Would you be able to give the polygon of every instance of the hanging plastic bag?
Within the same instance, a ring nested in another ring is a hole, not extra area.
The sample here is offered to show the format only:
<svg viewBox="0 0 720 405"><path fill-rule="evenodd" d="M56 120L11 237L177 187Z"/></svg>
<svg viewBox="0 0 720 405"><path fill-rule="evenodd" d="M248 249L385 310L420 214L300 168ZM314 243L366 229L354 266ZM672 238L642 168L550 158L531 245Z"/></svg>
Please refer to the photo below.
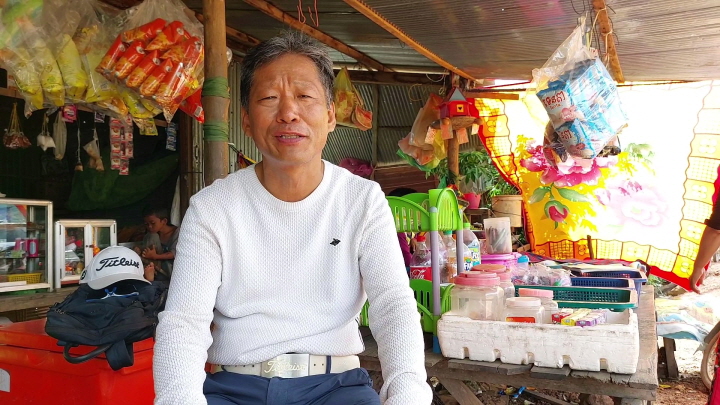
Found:
<svg viewBox="0 0 720 405"><path fill-rule="evenodd" d="M55 148L55 144L52 137L51 137L47 127L48 119L47 115L43 115L43 123L42 128L40 133L37 137L37 144L44 152L49 148Z"/></svg>
<svg viewBox="0 0 720 405"><path fill-rule="evenodd" d="M55 122L53 126L53 133L52 137L55 145L55 160L61 160L64 158L67 142L67 129L65 121L61 117L62 115L60 111L58 111Z"/></svg>
<svg viewBox="0 0 720 405"><path fill-rule="evenodd" d="M441 97L435 94L430 94L427 101L417 114L410 133L410 144L418 147L422 147L428 143L432 143L432 139L434 139L434 131L431 127L434 121L440 121L440 113L439 106L443 100ZM428 140L429 134L431 134L429 139Z"/></svg>
<svg viewBox="0 0 720 405"><path fill-rule="evenodd" d="M337 125L341 125L366 130L372 128L372 113L364 108L364 104L358 92L350 80L348 70L343 67L336 77L334 83L334 93Z"/></svg>
<svg viewBox="0 0 720 405"><path fill-rule="evenodd" d="M0 66L3 66L12 76L18 88L26 102L25 111L25 115L28 116L34 111L43 108L43 103L44 99L41 85L39 77L30 57L24 48L20 48L13 52L8 49L0 50Z"/></svg>
<svg viewBox="0 0 720 405"><path fill-rule="evenodd" d="M567 152L573 157L590 159L595 157L627 124L627 118L621 104L616 84L601 61L593 55L584 42L584 34L586 30L586 22L584 18L581 23L554 53L541 69L533 69L533 85L537 92L537 96L544 105L559 141Z"/></svg>
<svg viewBox="0 0 720 405"><path fill-rule="evenodd" d="M10 123L9 128L5 129L4 139L3 140L6 147L10 149L14 149L27 148L31 146L31 142L24 134L21 129L17 112L17 103L13 103L13 106L10 118Z"/></svg>
<svg viewBox="0 0 720 405"><path fill-rule="evenodd" d="M96 129L93 129L93 139L82 147L87 152L90 157L88 164L88 168L94 169L98 171L104 171L104 167L101 156L99 146L99 142Z"/></svg>

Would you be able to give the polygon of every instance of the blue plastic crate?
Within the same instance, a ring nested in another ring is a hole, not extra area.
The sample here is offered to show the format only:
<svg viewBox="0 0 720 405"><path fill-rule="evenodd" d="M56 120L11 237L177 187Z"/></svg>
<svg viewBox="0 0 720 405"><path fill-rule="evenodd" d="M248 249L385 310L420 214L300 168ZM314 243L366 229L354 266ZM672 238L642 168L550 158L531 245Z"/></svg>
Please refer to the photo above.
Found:
<svg viewBox="0 0 720 405"><path fill-rule="evenodd" d="M619 278L630 279L635 282L635 287L638 293L638 298L642 289L642 285L648 281L646 276L642 271L636 270L590 270L570 269L573 274L579 277L609 278Z"/></svg>
<svg viewBox="0 0 720 405"><path fill-rule="evenodd" d="M623 288L635 289L639 295L641 293L642 283L635 283L633 279L623 278L597 277L571 277L571 286L594 287Z"/></svg>

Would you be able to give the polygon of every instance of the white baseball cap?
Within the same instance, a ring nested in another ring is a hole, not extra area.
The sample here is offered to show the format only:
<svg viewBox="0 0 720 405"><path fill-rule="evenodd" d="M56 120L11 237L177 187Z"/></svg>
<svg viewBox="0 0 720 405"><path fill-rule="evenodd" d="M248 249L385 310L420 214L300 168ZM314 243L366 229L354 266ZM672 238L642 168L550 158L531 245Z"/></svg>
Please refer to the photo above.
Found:
<svg viewBox="0 0 720 405"><path fill-rule="evenodd" d="M89 265L83 272L79 282L82 284L87 283L91 288L96 290L104 288L116 282L124 280L139 280L151 283L144 278L144 272L140 256L134 251L128 248L120 246L112 246L104 249L93 258Z"/></svg>

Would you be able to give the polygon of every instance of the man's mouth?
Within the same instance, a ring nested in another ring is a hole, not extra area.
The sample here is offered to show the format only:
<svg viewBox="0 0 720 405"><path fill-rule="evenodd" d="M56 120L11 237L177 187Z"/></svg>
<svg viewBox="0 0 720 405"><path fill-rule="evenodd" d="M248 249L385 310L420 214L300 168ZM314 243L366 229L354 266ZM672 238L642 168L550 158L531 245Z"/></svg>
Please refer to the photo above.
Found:
<svg viewBox="0 0 720 405"><path fill-rule="evenodd" d="M300 138L303 136L297 135L280 135L279 138L284 139L293 139Z"/></svg>

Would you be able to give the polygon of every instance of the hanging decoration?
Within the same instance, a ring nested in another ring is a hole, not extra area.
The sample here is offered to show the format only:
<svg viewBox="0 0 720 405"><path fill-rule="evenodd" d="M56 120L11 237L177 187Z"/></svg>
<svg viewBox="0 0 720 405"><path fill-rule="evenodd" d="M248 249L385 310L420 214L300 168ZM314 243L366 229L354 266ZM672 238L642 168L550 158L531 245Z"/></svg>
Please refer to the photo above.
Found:
<svg viewBox="0 0 720 405"><path fill-rule="evenodd" d="M21 129L17 111L17 103L13 103L10 119L10 125L8 129L6 127L3 141L5 146L10 149L14 149L27 148L31 146L31 142L24 134Z"/></svg>
<svg viewBox="0 0 720 405"><path fill-rule="evenodd" d="M48 117L44 113L43 118L43 122L40 134L37 137L37 144L44 152L49 148L55 148L55 144L52 137L51 137L47 127L48 121Z"/></svg>

